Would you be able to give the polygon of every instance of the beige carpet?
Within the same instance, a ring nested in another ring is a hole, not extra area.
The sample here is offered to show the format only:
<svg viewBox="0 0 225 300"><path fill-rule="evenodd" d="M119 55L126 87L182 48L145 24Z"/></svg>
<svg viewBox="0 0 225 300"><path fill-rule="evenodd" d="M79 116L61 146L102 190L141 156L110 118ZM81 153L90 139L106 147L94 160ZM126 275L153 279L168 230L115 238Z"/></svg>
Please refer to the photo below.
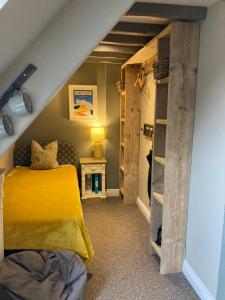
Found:
<svg viewBox="0 0 225 300"><path fill-rule="evenodd" d="M93 260L89 265L89 269L93 274L93 278L88 282L86 293L85 300L137 300L194 300L199 299L182 274L163 276L159 275L159 264L156 256L148 254L149 226L139 211L136 206L124 206L119 198L112 198L103 203L89 203L84 204L84 212L87 224L93 244L95 252L95 256Z"/></svg>

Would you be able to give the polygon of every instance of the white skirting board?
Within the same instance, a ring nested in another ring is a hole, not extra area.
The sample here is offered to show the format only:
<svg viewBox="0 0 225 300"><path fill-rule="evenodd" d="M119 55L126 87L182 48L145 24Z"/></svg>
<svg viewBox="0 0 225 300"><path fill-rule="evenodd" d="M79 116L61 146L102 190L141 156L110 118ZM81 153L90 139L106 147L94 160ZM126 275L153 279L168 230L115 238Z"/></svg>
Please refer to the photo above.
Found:
<svg viewBox="0 0 225 300"><path fill-rule="evenodd" d="M119 189L107 189L106 192L107 197L119 197L120 193Z"/></svg>
<svg viewBox="0 0 225 300"><path fill-rule="evenodd" d="M150 209L147 208L138 196L137 201L138 202L136 202L139 209L146 219L149 224L150 222Z"/></svg>
<svg viewBox="0 0 225 300"><path fill-rule="evenodd" d="M185 260L183 266L183 273L197 294L200 298L202 300L216 300L208 290L204 283L201 280L192 268L189 263Z"/></svg>

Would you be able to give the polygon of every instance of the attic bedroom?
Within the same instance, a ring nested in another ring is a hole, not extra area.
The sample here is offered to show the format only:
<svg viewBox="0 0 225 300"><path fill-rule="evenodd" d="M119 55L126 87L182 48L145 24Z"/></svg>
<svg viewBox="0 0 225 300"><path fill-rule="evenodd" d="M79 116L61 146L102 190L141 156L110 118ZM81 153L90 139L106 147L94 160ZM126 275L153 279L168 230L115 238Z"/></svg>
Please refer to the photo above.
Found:
<svg viewBox="0 0 225 300"><path fill-rule="evenodd" d="M221 300L225 298L224 271L225 262L224 213L224 150L222 139L224 125L224 90L221 78L225 75L223 60L225 35L223 31L225 7L224 1L149 1L50 0L46 1L0 1L0 37L4 42L0 44L0 276L0 300L21 299L28 300L49 299L90 300L98 299ZM216 54L212 60L212 51Z"/></svg>

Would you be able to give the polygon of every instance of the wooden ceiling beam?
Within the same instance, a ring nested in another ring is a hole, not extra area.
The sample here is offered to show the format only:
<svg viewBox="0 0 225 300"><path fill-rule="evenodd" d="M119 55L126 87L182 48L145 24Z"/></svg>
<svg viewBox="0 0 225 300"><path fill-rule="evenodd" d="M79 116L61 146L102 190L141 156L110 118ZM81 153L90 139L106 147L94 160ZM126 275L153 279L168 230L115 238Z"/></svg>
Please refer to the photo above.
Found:
<svg viewBox="0 0 225 300"><path fill-rule="evenodd" d="M103 52L103 51L101 52L93 51L90 56L105 57L118 58L126 60L131 57L131 54L127 53L111 52Z"/></svg>
<svg viewBox="0 0 225 300"><path fill-rule="evenodd" d="M139 46L143 46L149 42L150 41L150 37L142 36L123 35L120 35L108 34L103 41L104 45L105 43L116 44L124 45Z"/></svg>
<svg viewBox="0 0 225 300"><path fill-rule="evenodd" d="M99 52L115 52L122 53L133 54L135 53L143 47L132 46L108 45L100 44L100 45L96 47L97 48L93 50Z"/></svg>
<svg viewBox="0 0 225 300"><path fill-rule="evenodd" d="M128 16L158 17L163 18L167 18L171 20L190 21L198 21L205 20L207 16L207 7L195 6L176 5L168 4L149 3L141 2L136 2L131 8L125 15Z"/></svg>
<svg viewBox="0 0 225 300"><path fill-rule="evenodd" d="M148 36L152 37L155 36L165 28L165 25L153 24L136 23L130 22L118 22L115 26L111 31L112 34L117 34L121 35L122 32L126 34L139 35Z"/></svg>
<svg viewBox="0 0 225 300"><path fill-rule="evenodd" d="M109 57L103 57L93 56L89 56L86 61L86 62L97 63L104 63L115 64L119 64L121 65L125 63L126 61L126 59L122 59Z"/></svg>

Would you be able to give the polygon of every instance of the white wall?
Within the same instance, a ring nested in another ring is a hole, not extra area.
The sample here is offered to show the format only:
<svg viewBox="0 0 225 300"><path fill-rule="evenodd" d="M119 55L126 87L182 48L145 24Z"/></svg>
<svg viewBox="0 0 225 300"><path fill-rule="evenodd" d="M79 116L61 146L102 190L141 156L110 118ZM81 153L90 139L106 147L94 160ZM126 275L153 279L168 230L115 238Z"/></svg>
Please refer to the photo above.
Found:
<svg viewBox="0 0 225 300"><path fill-rule="evenodd" d="M221 247L225 198L225 29L225 2L222 1L209 8L207 20L202 24L200 44L200 56L198 76L197 98L193 150L191 179L187 243L186 256L186 260L192 269L207 288L210 294L216 298Z"/></svg>
<svg viewBox="0 0 225 300"><path fill-rule="evenodd" d="M29 116L21 118L12 116L13 122L15 125L15 132L14 136L1 139L0 144L0 155L2 155L19 137L47 105L53 96L65 83L74 72L84 61L89 54L111 29L117 22L121 15L123 15L133 3L133 0L112 0L71 0L67 6L62 10L39 36L36 40L22 56L14 62L8 70L1 75L0 88L0 94L13 81L29 62L35 64L38 68L34 75L28 80L24 87L32 97L34 104L34 113Z"/></svg>

